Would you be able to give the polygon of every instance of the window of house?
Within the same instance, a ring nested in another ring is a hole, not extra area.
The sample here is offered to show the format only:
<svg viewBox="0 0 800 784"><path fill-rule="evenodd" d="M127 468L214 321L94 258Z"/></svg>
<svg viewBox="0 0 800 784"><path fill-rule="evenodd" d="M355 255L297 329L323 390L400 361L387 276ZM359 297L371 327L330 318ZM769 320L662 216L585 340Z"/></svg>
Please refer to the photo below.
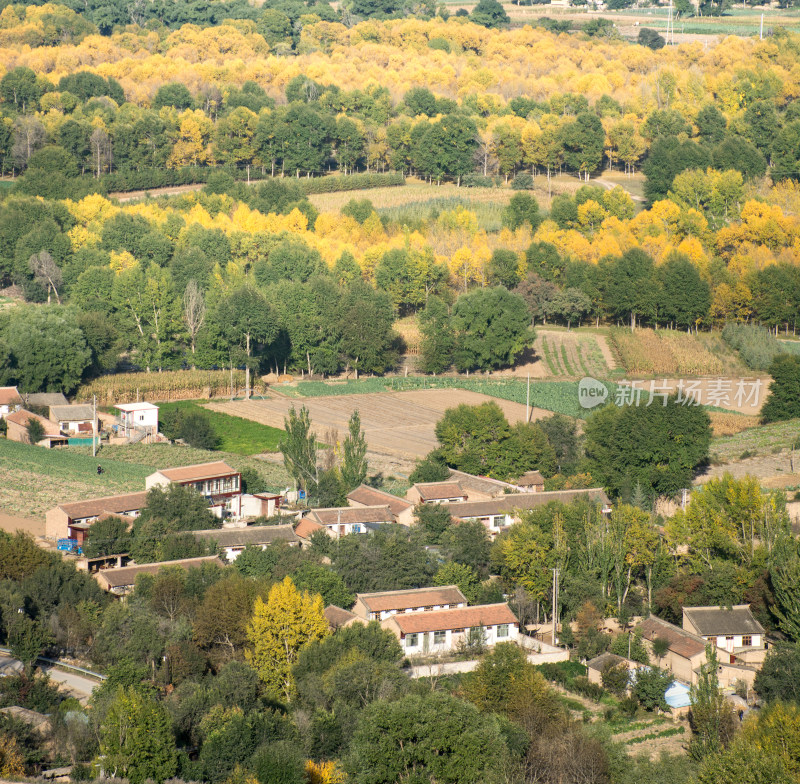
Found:
<svg viewBox="0 0 800 784"><path fill-rule="evenodd" d="M418 646L418 634L408 634L406 637L406 647L410 648Z"/></svg>
<svg viewBox="0 0 800 784"><path fill-rule="evenodd" d="M726 642L733 642L734 638L733 636L726 636Z"/></svg>
<svg viewBox="0 0 800 784"><path fill-rule="evenodd" d="M509 624L501 624L497 626L497 638L503 638L508 637L509 633Z"/></svg>
<svg viewBox="0 0 800 784"><path fill-rule="evenodd" d="M742 639L742 643L743 647L747 647L752 646L752 636L750 635L743 635Z"/></svg>
<svg viewBox="0 0 800 784"><path fill-rule="evenodd" d="M434 645L443 645L446 641L446 631L435 631L433 634L433 641Z"/></svg>
<svg viewBox="0 0 800 784"><path fill-rule="evenodd" d="M434 609L433 606L427 606L423 608L425 609L423 610L427 611L431 611Z"/></svg>
<svg viewBox="0 0 800 784"><path fill-rule="evenodd" d="M463 628L456 628L452 630L452 633L455 634L464 633L465 629Z"/></svg>
<svg viewBox="0 0 800 784"><path fill-rule="evenodd" d="M354 524L352 529L353 533L361 533L362 529L360 524Z"/></svg>

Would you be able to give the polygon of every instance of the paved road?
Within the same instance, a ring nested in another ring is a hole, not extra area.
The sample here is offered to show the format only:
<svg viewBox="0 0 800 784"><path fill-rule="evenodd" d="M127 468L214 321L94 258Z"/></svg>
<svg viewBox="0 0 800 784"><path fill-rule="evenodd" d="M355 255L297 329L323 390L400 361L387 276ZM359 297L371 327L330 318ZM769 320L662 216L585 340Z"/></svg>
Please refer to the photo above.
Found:
<svg viewBox="0 0 800 784"><path fill-rule="evenodd" d="M78 695L85 697L90 697L94 689L99 685L98 681L84 676L78 673L58 669L50 665L43 665L41 669L48 674L53 681L62 685L73 691ZM5 654L0 653L0 671L10 665L15 669L21 669L22 665L19 661Z"/></svg>

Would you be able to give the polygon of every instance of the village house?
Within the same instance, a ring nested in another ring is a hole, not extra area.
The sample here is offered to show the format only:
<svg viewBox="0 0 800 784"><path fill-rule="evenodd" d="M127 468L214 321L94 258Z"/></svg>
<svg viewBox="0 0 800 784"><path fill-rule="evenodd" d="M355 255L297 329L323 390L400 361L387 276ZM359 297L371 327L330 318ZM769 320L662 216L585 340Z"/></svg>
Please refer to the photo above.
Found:
<svg viewBox="0 0 800 784"><path fill-rule="evenodd" d="M519 621L506 603L423 612L395 614L381 622L382 627L394 633L400 642L406 656L441 654L457 651L461 645L470 640L470 631L476 630L483 635L483 643L490 648L500 642L516 642L519 637Z"/></svg>
<svg viewBox="0 0 800 784"><path fill-rule="evenodd" d="M456 481L467 494L467 501L475 501L490 500L511 492L517 492L516 485L488 477L474 475L450 468L450 481Z"/></svg>
<svg viewBox="0 0 800 784"><path fill-rule="evenodd" d="M389 506L369 506L367 507L348 507L311 509L304 512L301 523L307 520L325 529L332 538L337 539L350 534L359 534L372 533L384 526L397 524ZM312 533L315 529L309 528Z"/></svg>
<svg viewBox="0 0 800 784"><path fill-rule="evenodd" d="M702 666L708 662L706 651L708 644L716 647L718 666L717 676L721 687L731 687L743 681L748 687L752 687L761 662L751 663L737 659L735 654L731 654L715 645L713 638L708 641L699 635L651 615L639 625L643 635L643 639L652 657L658 666L669 671L680 681L691 686L698 682ZM667 654L660 660L653 653L653 641L659 638L665 640L668 645Z"/></svg>
<svg viewBox="0 0 800 784"><path fill-rule="evenodd" d="M147 402L117 404L113 407L119 412L117 418L117 435L127 438L154 436L158 431L158 407Z"/></svg>
<svg viewBox="0 0 800 784"><path fill-rule="evenodd" d="M357 594L352 611L355 615L365 620L383 620L399 613L414 613L466 607L467 599L456 585Z"/></svg>
<svg viewBox="0 0 800 784"><path fill-rule="evenodd" d="M279 514L283 498L281 494L271 493L258 493L254 494L242 494L231 499L229 509L232 516L239 519L265 517L267 518Z"/></svg>
<svg viewBox="0 0 800 784"><path fill-rule="evenodd" d="M517 492L535 493L544 491L544 478L538 470L536 471L528 471L518 478L514 483Z"/></svg>
<svg viewBox="0 0 800 784"><path fill-rule="evenodd" d="M602 488L583 489L546 492L506 494L488 501L457 503L450 504L448 508L454 520L460 522L476 520L482 522L491 536L495 536L500 532L519 520L519 512L537 508L554 501L566 504L578 499L584 498L601 505L602 514L609 514L611 510L610 501Z"/></svg>
<svg viewBox="0 0 800 784"><path fill-rule="evenodd" d="M326 527L318 523L307 517L302 517L295 527L295 534L300 541L300 545L302 549L306 549L312 545L311 538L315 532L321 531L329 536L331 535Z"/></svg>
<svg viewBox="0 0 800 784"><path fill-rule="evenodd" d="M624 665L629 672L634 672L645 665L627 658L609 652L605 652L586 662L587 672L587 676L589 681L598 685L602 685L602 675L605 670L610 667L620 667Z"/></svg>
<svg viewBox="0 0 800 784"><path fill-rule="evenodd" d="M414 525L414 517L413 512L414 504L407 500L378 489L362 484L347 495L348 504L352 507L388 506L396 522L407 526Z"/></svg>
<svg viewBox="0 0 800 784"><path fill-rule="evenodd" d="M56 392L41 392L37 393L21 393L24 406L34 406L43 409L48 409L52 406L56 406L61 405L65 406L69 404L68 400L62 393Z"/></svg>
<svg viewBox="0 0 800 784"><path fill-rule="evenodd" d="M683 628L714 644L720 650L718 655L723 656L722 650L727 653L731 664L762 664L766 655L766 647L765 630L753 615L749 604L726 607L683 607Z"/></svg>
<svg viewBox="0 0 800 784"><path fill-rule="evenodd" d="M76 405L54 405L49 407L49 419L58 425L61 431L66 434L82 435L91 436L95 431L96 422L92 405L74 404Z"/></svg>
<svg viewBox="0 0 800 784"><path fill-rule="evenodd" d="M279 542L285 542L290 546L298 546L300 542L291 524L284 525L274 525L238 527L227 527L219 529L212 529L192 531L191 535L200 541L214 542L217 546L220 553L229 562L233 562L248 546L265 550L270 546Z"/></svg>
<svg viewBox="0 0 800 784"><path fill-rule="evenodd" d="M0 387L0 420L8 414L13 412L22 406L22 399L19 394L18 390L16 386Z"/></svg>
<svg viewBox="0 0 800 784"><path fill-rule="evenodd" d="M44 431L43 438L36 442L36 445L48 448L68 445L68 438L62 434L57 424L39 415L22 408L4 416L7 426L6 437L10 440L22 443L30 443L28 428L29 420L34 419L40 423Z"/></svg>
<svg viewBox="0 0 800 784"><path fill-rule="evenodd" d="M104 515L111 515L120 517L131 522L138 516L146 505L147 492L138 492L63 503L47 511L45 519L45 536L50 539L70 538L76 540L79 547L81 547L92 524Z"/></svg>
<svg viewBox="0 0 800 784"><path fill-rule="evenodd" d="M452 481L416 483L406 492L406 498L413 504L425 503L448 504L467 501L468 495L458 482Z"/></svg>
<svg viewBox="0 0 800 784"><path fill-rule="evenodd" d="M186 487L190 487L208 499L210 510L220 518L230 511L232 503L241 493L241 474L222 461L160 470L146 477L145 484L147 490L157 487L166 487L170 484L178 484Z"/></svg>
<svg viewBox="0 0 800 784"><path fill-rule="evenodd" d="M356 622L363 623L363 620L351 612L335 605L328 605L323 611L331 631L336 631L338 628L347 627Z"/></svg>
<svg viewBox="0 0 800 784"><path fill-rule="evenodd" d="M178 568L187 570L213 564L222 567L226 564L217 556L200 557L153 563L106 569L95 572L93 576L103 590L118 596L123 596L132 592L139 574L155 575L164 568Z"/></svg>

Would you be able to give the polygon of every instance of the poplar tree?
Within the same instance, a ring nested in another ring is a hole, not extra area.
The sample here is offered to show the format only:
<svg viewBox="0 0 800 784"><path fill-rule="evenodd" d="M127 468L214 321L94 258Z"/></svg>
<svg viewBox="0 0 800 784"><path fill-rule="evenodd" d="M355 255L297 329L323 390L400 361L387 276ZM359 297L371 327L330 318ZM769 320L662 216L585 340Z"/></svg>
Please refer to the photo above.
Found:
<svg viewBox="0 0 800 784"><path fill-rule="evenodd" d="M360 413L356 408L349 419L349 433L342 446L343 462L341 468L341 480L347 492L359 486L366 479L368 466L366 458L367 443L361 427Z"/></svg>

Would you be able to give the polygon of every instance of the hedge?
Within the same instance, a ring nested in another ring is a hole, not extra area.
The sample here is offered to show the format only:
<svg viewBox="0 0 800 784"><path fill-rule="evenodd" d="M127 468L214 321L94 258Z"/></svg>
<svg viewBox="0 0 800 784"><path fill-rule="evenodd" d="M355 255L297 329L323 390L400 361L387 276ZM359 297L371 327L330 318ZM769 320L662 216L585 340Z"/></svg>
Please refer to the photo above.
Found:
<svg viewBox="0 0 800 784"><path fill-rule="evenodd" d="M395 172L388 173L359 173L348 175L331 176L314 178L300 179L299 182L303 190L307 195L359 190L395 186L401 186L405 184L405 177L403 173Z"/></svg>

